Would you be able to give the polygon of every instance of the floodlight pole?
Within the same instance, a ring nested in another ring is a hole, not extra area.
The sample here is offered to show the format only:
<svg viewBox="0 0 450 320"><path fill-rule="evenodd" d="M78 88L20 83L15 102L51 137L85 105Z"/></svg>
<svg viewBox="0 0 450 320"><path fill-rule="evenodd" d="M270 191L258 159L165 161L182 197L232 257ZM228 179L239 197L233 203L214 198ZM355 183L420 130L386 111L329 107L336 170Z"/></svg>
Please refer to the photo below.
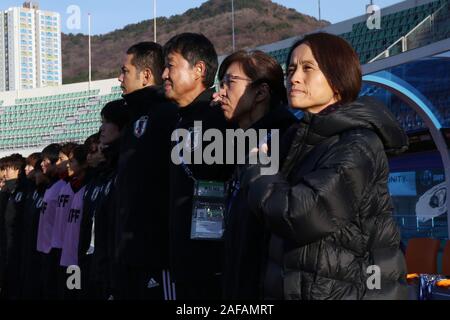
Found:
<svg viewBox="0 0 450 320"><path fill-rule="evenodd" d="M232 14L232 47L233 53L235 50L235 28L234 11L234 0L231 0Z"/></svg>
<svg viewBox="0 0 450 320"><path fill-rule="evenodd" d="M153 21L154 37L154 41L156 44L157 39L156 32L156 0L153 0L153 14L154 18Z"/></svg>

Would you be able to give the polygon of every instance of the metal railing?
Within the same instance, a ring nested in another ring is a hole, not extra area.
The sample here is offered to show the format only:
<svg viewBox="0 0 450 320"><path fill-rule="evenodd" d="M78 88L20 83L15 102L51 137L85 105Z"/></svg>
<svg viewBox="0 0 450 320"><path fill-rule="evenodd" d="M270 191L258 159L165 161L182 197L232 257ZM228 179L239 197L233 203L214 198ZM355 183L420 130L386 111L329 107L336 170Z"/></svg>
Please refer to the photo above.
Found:
<svg viewBox="0 0 450 320"><path fill-rule="evenodd" d="M450 36L446 30L450 30L450 4L447 2L440 7L440 8L430 15L425 18L416 26L405 35L401 37L393 43L385 50L369 61L369 63L377 60L386 58L406 51L425 46L434 42L445 39Z"/></svg>
<svg viewBox="0 0 450 320"><path fill-rule="evenodd" d="M393 215L393 217L397 223L397 224L400 229L403 238L420 237L428 237L440 239L448 239L448 226L447 215L442 215L438 217L432 217L425 221L422 217L411 214L412 215Z"/></svg>

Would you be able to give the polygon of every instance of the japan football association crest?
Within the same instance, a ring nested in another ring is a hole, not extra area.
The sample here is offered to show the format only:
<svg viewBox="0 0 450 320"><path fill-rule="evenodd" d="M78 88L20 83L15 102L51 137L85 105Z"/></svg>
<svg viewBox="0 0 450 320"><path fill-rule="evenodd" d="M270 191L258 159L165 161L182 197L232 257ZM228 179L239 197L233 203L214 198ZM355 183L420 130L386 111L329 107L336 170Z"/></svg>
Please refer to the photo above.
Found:
<svg viewBox="0 0 450 320"><path fill-rule="evenodd" d="M36 207L37 209L41 209L43 204L43 199L41 196L38 201L36 203Z"/></svg>
<svg viewBox="0 0 450 320"><path fill-rule="evenodd" d="M111 185L113 181L111 179L106 186L105 191L104 189L104 194L107 195L108 195L111 189Z"/></svg>
<svg viewBox="0 0 450 320"><path fill-rule="evenodd" d="M23 193L22 192L18 192L15 197L15 202L17 203L21 202L23 197Z"/></svg>
<svg viewBox="0 0 450 320"><path fill-rule="evenodd" d="M148 116L143 116L135 122L134 127L134 135L138 138L140 138L146 131L148 124Z"/></svg>
<svg viewBox="0 0 450 320"><path fill-rule="evenodd" d="M97 198L100 191L101 191L101 187L96 187L93 192L91 196L91 200L92 202L96 201Z"/></svg>

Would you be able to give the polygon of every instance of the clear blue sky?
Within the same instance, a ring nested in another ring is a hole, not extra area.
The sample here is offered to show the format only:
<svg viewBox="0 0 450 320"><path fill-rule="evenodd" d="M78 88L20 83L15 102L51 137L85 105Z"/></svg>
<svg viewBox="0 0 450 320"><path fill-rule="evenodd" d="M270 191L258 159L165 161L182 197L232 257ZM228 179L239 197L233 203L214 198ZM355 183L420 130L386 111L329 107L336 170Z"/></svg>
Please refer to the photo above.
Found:
<svg viewBox="0 0 450 320"><path fill-rule="evenodd" d="M39 3L41 9L59 12L62 17L62 31L66 33L87 33L87 14L91 12L92 18L92 30L93 34L103 34L123 27L128 24L139 22L143 20L153 18L153 0L130 0L126 1L114 0L40 0ZM365 13L365 8L366 4L370 3L370 0L321 0L321 8L322 18L334 23L348 19ZM169 16L182 13L191 8L200 6L206 0L157 0L157 16ZM318 17L318 0L272 0L289 8L293 8L300 12L313 16ZM81 23L81 28L69 30L66 23L70 15L66 12L70 5L77 5L80 9L82 18ZM0 10L5 10L10 7L17 6L21 6L24 0L1 0L0 5ZM384 7L401 2L401 0L374 0L374 4ZM228 1L232 0L221 0Z"/></svg>

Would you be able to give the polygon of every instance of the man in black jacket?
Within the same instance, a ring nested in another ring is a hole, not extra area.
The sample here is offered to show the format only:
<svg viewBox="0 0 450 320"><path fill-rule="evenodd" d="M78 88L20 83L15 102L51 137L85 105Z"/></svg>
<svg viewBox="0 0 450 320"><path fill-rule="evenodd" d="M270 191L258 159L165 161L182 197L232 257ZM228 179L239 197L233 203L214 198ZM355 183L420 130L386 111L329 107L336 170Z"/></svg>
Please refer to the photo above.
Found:
<svg viewBox="0 0 450 320"><path fill-rule="evenodd" d="M170 200L170 247L171 269L176 290L171 292L172 298L183 299L215 299L220 298L220 286L221 260L223 245L221 241L200 238L197 232L198 220L193 222L193 203L194 188L199 181L209 181L224 182L229 178L232 168L221 164L208 165L203 162L191 164L182 157L180 152L175 152L177 159L172 159L170 170L171 187ZM210 89L214 83L214 79L218 64L216 52L211 42L202 34L185 33L173 37L164 47L166 65L163 75L165 95L178 105L179 120L176 132L189 132L185 141L189 141L188 153L195 154L196 150L202 153L207 146L206 142L201 145L200 140L206 130L213 128L224 132L227 124L222 111L218 106L210 106L212 95L214 91ZM180 146L178 138L174 149ZM201 127L197 126L201 122Z"/></svg>
<svg viewBox="0 0 450 320"><path fill-rule="evenodd" d="M168 264L168 224L170 140L171 133L176 123L176 107L165 99L163 94L159 92L158 86L162 83L161 77L164 64L161 45L150 42L143 42L132 46L126 53L119 80L124 94L125 106L128 110L130 121L125 127L121 138L116 191L117 192L116 233L115 242L117 266L115 279L116 295L118 299L163 299L167 297L163 280Z"/></svg>

